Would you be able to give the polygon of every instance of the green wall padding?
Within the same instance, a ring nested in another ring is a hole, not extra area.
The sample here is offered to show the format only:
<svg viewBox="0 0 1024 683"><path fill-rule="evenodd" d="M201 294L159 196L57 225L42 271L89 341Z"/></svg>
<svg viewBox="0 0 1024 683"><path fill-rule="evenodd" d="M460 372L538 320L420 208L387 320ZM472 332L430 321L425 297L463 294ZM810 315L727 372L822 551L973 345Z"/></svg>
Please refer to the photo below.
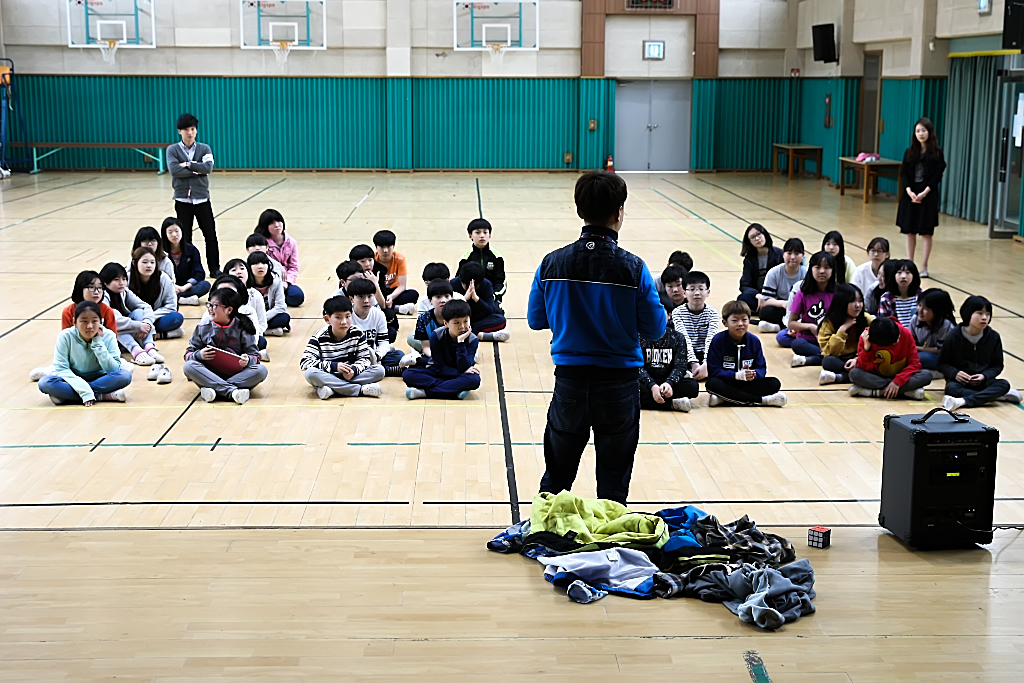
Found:
<svg viewBox="0 0 1024 683"><path fill-rule="evenodd" d="M940 146L944 146L944 133L947 82L945 78L926 78L922 79L883 79L881 91L881 118L884 122L884 129L879 136L879 152L883 158L901 160L910 143L914 123L923 116L929 118L934 125ZM896 179L879 179L879 190L895 194L898 187Z"/></svg>
<svg viewBox="0 0 1024 683"><path fill-rule="evenodd" d="M691 135L691 170L711 170L715 168L715 152L716 114L718 103L718 85L720 81L713 79L695 79L693 83L692 96Z"/></svg>
<svg viewBox="0 0 1024 683"><path fill-rule="evenodd" d="M498 79L152 77L116 76L20 76L19 84L31 140L58 142L173 142L178 139L174 124L177 115L188 110L200 118L200 139L212 145L219 169L528 169L599 168L614 147L615 81L602 79L516 78ZM133 150L65 149L41 162L42 168L93 168L134 169L153 168ZM597 131L589 131L589 119L597 120ZM571 164L563 163L566 152L573 154Z"/></svg>
<svg viewBox="0 0 1024 683"><path fill-rule="evenodd" d="M835 78L831 79L803 79L802 84L799 118L800 128L798 139L801 143L822 146L822 174L835 184L839 181L839 156L856 155L860 104L860 79ZM831 127L826 128L827 107L825 99L831 95ZM814 168L813 162L805 162L808 169Z"/></svg>

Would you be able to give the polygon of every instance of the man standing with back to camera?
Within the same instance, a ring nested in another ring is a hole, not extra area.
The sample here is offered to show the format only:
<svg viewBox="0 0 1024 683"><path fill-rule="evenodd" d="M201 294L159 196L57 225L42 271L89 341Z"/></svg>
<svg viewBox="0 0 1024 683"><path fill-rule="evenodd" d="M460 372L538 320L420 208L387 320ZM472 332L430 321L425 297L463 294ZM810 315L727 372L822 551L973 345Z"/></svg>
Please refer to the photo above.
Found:
<svg viewBox="0 0 1024 683"><path fill-rule="evenodd" d="M628 191L622 177L596 170L582 175L574 187L577 213L585 222L580 239L545 256L535 275L529 298L528 323L533 330L552 329L551 353L555 366L555 390L548 410L544 441L545 470L539 491L555 493L571 489L592 428L595 440L597 497L626 503L639 433L640 405L638 378L644 360L638 338L659 339L665 331L667 319L650 272L642 259L617 246Z"/></svg>

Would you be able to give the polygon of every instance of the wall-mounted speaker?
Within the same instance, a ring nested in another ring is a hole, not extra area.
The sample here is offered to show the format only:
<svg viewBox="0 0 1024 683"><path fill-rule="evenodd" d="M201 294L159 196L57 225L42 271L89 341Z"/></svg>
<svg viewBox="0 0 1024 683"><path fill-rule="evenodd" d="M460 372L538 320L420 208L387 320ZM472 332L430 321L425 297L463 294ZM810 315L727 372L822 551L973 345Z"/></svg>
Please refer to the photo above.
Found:
<svg viewBox="0 0 1024 683"><path fill-rule="evenodd" d="M838 62L835 39L835 28L834 24L822 24L812 26L813 52L814 61L818 61L828 63L833 63Z"/></svg>
<svg viewBox="0 0 1024 683"><path fill-rule="evenodd" d="M1002 48L1008 50L1019 50L1024 49L1024 0L1005 0L1004 23L1002 42Z"/></svg>

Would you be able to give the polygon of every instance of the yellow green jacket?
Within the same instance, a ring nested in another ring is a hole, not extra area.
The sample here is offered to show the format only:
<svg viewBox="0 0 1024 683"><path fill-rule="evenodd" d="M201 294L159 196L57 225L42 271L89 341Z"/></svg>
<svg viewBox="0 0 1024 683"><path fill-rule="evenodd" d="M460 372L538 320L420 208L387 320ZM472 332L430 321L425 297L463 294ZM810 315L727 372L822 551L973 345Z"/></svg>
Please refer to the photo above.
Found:
<svg viewBox="0 0 1024 683"><path fill-rule="evenodd" d="M569 492L563 491L557 494L539 493L533 498L530 533L546 531L563 536L575 531L574 541L581 544L596 543L617 543L627 547L652 547L659 548L666 543L669 537L669 530L663 519L657 516L631 512L628 508L614 501L602 499L583 499Z"/></svg>

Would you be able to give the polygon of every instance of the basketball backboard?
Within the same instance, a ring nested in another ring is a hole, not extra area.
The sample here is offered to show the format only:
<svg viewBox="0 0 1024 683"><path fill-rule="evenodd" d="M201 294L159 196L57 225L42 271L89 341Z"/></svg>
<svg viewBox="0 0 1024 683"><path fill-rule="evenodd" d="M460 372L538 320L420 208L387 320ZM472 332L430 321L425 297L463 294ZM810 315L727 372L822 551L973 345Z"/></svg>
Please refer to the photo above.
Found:
<svg viewBox="0 0 1024 683"><path fill-rule="evenodd" d="M100 49L106 61L112 62L117 49L156 48L155 0L67 0L68 47Z"/></svg>
<svg viewBox="0 0 1024 683"><path fill-rule="evenodd" d="M240 0L241 12L241 49L275 50L286 44L288 50L325 50L327 46L326 33L327 29L326 0Z"/></svg>
<svg viewBox="0 0 1024 683"><path fill-rule="evenodd" d="M539 33L540 23L539 0L502 0L498 2L474 3L453 0L455 51L535 51L539 50Z"/></svg>

